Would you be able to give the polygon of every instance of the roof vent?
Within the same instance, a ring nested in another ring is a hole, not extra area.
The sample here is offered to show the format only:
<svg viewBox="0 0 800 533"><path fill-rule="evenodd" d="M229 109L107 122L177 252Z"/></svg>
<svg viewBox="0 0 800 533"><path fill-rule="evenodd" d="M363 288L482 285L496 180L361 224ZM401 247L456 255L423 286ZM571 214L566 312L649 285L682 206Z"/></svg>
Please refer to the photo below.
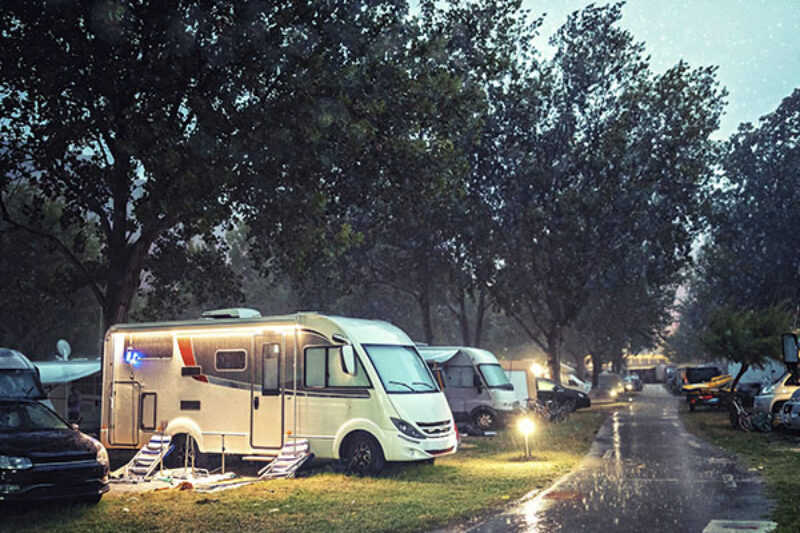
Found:
<svg viewBox="0 0 800 533"><path fill-rule="evenodd" d="M262 316L260 312L256 310L248 308L228 308L226 309L209 310L202 313L202 318L217 319L236 319L259 318Z"/></svg>

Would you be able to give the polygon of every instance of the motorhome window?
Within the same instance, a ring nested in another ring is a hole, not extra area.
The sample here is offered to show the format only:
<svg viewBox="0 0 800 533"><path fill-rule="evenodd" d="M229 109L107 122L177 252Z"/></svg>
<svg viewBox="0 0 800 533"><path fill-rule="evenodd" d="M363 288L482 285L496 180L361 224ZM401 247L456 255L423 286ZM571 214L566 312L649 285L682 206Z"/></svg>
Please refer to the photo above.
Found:
<svg viewBox="0 0 800 533"><path fill-rule="evenodd" d="M415 349L410 346L388 345L363 345L377 372L387 393L405 394L412 393L427 393L434 392L439 390L434 381L429 369Z"/></svg>
<svg viewBox="0 0 800 533"><path fill-rule="evenodd" d="M325 387L326 375L326 348L322 347L311 347L305 349L305 359L304 363L305 373L305 387L321 388Z"/></svg>
<svg viewBox="0 0 800 533"><path fill-rule="evenodd" d="M278 343L269 343L262 346L262 394L275 394L279 392L280 357L281 353L281 345Z"/></svg>
<svg viewBox="0 0 800 533"><path fill-rule="evenodd" d="M499 364L480 364L478 367L488 387L493 388L509 390L513 390L513 386L505 373Z"/></svg>
<svg viewBox="0 0 800 533"><path fill-rule="evenodd" d="M130 351L138 354L136 359L164 359L171 358L173 354L173 338L172 334L146 334L128 335L126 342L126 352Z"/></svg>
<svg viewBox="0 0 800 533"><path fill-rule="evenodd" d="M686 378L689 383L699 383L708 381L712 378L721 374L721 371L715 367L696 367L686 369Z"/></svg>
<svg viewBox="0 0 800 533"><path fill-rule="evenodd" d="M215 354L215 369L221 371L241 371L246 369L247 363L247 355L245 350L218 350Z"/></svg>
<svg viewBox="0 0 800 533"><path fill-rule="evenodd" d="M356 371L354 375L345 374L342 370L340 347L310 347L305 349L305 387L358 387L363 388L370 387L370 382L360 361L356 357Z"/></svg>
<svg viewBox="0 0 800 533"><path fill-rule="evenodd" d="M328 387L369 387L370 383L360 362L356 355L356 369L355 374L351 375L344 373L342 369L340 348L337 347L333 348L328 348L327 364L328 372Z"/></svg>
<svg viewBox="0 0 800 533"><path fill-rule="evenodd" d="M467 388L471 388L475 386L475 373L472 366L466 366L450 365L445 368L446 383L448 387Z"/></svg>

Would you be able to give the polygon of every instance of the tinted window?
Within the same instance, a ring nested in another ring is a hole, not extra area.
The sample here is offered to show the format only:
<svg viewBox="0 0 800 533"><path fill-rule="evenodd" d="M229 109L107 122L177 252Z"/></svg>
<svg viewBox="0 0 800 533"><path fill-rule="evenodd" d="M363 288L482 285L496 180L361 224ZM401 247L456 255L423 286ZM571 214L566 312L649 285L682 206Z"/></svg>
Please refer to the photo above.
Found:
<svg viewBox="0 0 800 533"><path fill-rule="evenodd" d="M29 403L15 404L0 404L0 432L27 431L58 429L67 429L68 427L64 421L48 409L36 403Z"/></svg>
<svg viewBox="0 0 800 533"><path fill-rule="evenodd" d="M42 398L46 396L40 387L32 370L24 369L19 370L0 370L0 397L9 398L29 398L33 399Z"/></svg>
<svg viewBox="0 0 800 533"><path fill-rule="evenodd" d="M242 350L221 350L216 352L215 357L215 367L217 370L240 371L246 369L246 351Z"/></svg>
<svg viewBox="0 0 800 533"><path fill-rule="evenodd" d="M326 348L322 347L308 348L305 351L305 387L325 387L326 361Z"/></svg>
<svg viewBox="0 0 800 533"><path fill-rule="evenodd" d="M688 368L686 371L686 378L689 383L699 383L707 381L721 374L721 372L715 367L701 367L697 368Z"/></svg>
<svg viewBox="0 0 800 533"><path fill-rule="evenodd" d="M470 388L475 386L475 376L474 369L470 366L448 366L445 368L446 386L449 387Z"/></svg>
<svg viewBox="0 0 800 533"><path fill-rule="evenodd" d="M350 375L343 372L341 362L341 353L339 347L313 347L306 349L305 361L306 375L305 382L307 387L369 387L370 383L365 371L358 358L356 356L356 371L354 375Z"/></svg>
<svg viewBox="0 0 800 533"><path fill-rule="evenodd" d="M537 389L540 391L551 391L555 389L555 383L548 380L542 379L537 379Z"/></svg>

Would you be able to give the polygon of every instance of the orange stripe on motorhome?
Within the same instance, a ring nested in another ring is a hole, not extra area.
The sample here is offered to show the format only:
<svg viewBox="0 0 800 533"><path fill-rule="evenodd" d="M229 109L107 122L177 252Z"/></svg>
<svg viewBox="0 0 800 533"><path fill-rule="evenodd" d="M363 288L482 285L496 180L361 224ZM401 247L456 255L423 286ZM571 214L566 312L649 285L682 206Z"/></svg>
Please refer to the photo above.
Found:
<svg viewBox="0 0 800 533"><path fill-rule="evenodd" d="M187 366L197 366L197 364L194 356L191 338L187 337L179 337L177 341L184 365ZM209 379L204 375L200 375L196 376L191 376L196 380L207 383Z"/></svg>

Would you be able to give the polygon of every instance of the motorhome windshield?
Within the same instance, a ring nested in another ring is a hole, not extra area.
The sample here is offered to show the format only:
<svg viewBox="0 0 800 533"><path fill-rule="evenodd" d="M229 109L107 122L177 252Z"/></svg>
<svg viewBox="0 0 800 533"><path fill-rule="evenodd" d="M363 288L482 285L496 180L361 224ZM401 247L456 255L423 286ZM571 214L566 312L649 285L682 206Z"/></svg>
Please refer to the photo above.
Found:
<svg viewBox="0 0 800 533"><path fill-rule="evenodd" d="M478 367L488 387L507 390L513 390L514 388L505 372L499 364L479 364Z"/></svg>
<svg viewBox="0 0 800 533"><path fill-rule="evenodd" d="M42 389L37 380L33 371L28 369L4 369L0 371L0 398L19 398L40 399L46 397L45 393Z"/></svg>
<svg viewBox="0 0 800 533"><path fill-rule="evenodd" d="M435 392L439 390L434 381L426 365L413 347L393 345L364 345L365 349L379 375L384 387L388 393L424 393Z"/></svg>

